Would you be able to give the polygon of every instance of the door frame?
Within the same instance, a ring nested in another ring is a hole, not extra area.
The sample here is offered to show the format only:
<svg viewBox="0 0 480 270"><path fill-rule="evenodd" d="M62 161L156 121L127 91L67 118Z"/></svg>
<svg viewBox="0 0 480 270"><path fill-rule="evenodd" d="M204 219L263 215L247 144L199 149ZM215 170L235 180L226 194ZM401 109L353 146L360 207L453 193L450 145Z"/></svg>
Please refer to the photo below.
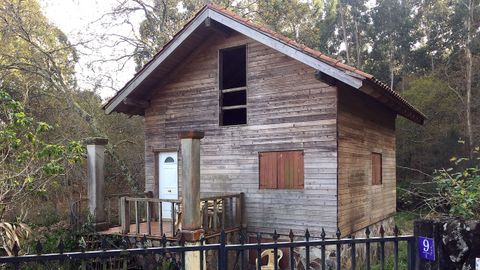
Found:
<svg viewBox="0 0 480 270"><path fill-rule="evenodd" d="M154 196L156 196L156 198L160 198L160 188L159 190L160 179L159 174L160 176L160 168L159 157L160 153L171 152L176 152L177 154L177 192L179 200L181 196L180 191L180 159L180 152L178 147L176 148L165 148L155 149L153 150L154 156L154 168L155 166L154 173Z"/></svg>

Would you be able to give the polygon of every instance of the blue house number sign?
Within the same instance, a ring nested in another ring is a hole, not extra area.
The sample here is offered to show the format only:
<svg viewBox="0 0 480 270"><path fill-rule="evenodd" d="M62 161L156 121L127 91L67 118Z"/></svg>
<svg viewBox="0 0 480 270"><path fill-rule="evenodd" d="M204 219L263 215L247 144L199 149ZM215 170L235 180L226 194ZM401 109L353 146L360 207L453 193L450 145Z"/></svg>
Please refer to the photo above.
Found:
<svg viewBox="0 0 480 270"><path fill-rule="evenodd" d="M418 245L419 257L430 261L435 261L435 256L434 241L432 238L422 237L418 237Z"/></svg>

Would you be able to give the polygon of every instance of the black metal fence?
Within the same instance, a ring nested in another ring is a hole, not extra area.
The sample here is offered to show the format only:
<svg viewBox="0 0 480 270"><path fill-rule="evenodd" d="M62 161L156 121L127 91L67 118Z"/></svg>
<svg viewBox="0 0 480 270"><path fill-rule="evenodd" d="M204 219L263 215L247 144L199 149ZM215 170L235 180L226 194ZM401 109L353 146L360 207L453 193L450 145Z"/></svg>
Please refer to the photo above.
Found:
<svg viewBox="0 0 480 270"><path fill-rule="evenodd" d="M71 252L64 252L64 245L61 241L58 246L58 253L42 254L43 247L41 243L37 241L36 254L20 255L18 247L14 248L14 256L0 257L0 264L2 269L182 269L193 268L185 265L186 252L198 252L199 265L194 269L266 269L265 260L262 260L262 252L268 250L273 257L273 269L297 269L299 261L294 255L302 248L302 255L300 262L304 268L310 268L313 261L317 264L316 269L372 269L404 269L413 270L415 266L415 238L410 235L401 235L395 226L394 236L386 236L382 226L377 237L370 237L370 231L367 227L364 238L340 238L341 232L337 230L336 239L327 239L324 230L318 238L311 237L308 229L303 236L294 236L291 230L289 235L282 239L280 235L276 232L269 234L270 242L261 242L266 240L265 234L256 234L248 241L246 234L240 232L235 244L227 243L227 236L223 230L217 243L205 243L205 238L200 239L200 245L186 245L183 237L176 242L170 244L165 236L159 241L159 247L152 246L152 241L144 237L134 244L137 248L130 248L132 238L124 237L120 248L114 249L107 249L108 241L102 237L100 250ZM313 248L320 251L320 256L313 258L311 253ZM283 250L287 255L283 260L283 265L278 263ZM402 259L399 255L400 246L407 249L402 252ZM332 263L332 257L327 252L335 255ZM390 263L387 268L386 260Z"/></svg>

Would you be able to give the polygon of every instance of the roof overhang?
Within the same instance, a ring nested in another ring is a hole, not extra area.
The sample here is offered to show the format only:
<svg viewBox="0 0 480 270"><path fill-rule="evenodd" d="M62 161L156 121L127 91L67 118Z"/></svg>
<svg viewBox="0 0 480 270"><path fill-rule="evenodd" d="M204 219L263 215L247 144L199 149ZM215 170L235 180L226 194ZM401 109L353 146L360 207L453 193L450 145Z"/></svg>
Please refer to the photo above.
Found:
<svg viewBox="0 0 480 270"><path fill-rule="evenodd" d="M396 94L392 94L393 90L389 89L383 89L383 95L378 93L374 88L384 88L382 84L377 82L373 76L341 63L320 53L279 35L231 14L209 4L200 10L193 19L188 22L180 32L156 54L154 58L143 67L117 94L104 105L105 113L119 112L142 115L144 114L146 98L153 87L166 79L169 72L191 53L195 49L195 45L202 41L212 28L212 22L229 28L273 49L278 51L311 67L322 73L355 89L361 90L382 102L395 103L399 106L388 106L407 118L418 123L423 124L425 116ZM135 106L139 103L143 106Z"/></svg>

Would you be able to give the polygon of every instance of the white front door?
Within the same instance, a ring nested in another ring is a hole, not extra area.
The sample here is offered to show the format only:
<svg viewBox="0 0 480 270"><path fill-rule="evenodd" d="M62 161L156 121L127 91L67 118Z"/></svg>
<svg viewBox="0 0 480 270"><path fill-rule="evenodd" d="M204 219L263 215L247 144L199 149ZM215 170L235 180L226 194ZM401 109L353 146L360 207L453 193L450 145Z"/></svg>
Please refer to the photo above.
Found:
<svg viewBox="0 0 480 270"><path fill-rule="evenodd" d="M178 199L178 171L177 152L163 152L159 154L159 199ZM162 218L168 219L172 217L172 203L162 203Z"/></svg>

